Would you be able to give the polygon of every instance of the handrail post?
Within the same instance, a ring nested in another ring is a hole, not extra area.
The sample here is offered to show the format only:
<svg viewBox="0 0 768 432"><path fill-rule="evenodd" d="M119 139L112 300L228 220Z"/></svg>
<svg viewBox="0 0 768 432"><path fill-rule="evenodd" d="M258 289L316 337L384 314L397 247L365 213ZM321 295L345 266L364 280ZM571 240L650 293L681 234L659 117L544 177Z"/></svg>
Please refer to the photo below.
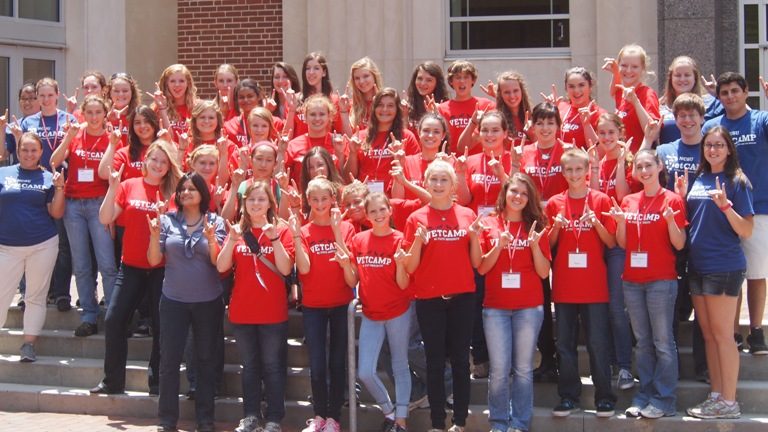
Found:
<svg viewBox="0 0 768 432"><path fill-rule="evenodd" d="M347 314L348 334L348 383L349 405L349 432L357 432L357 396L355 382L356 384L356 349L355 326L355 315L357 306L360 300L356 298L349 303Z"/></svg>

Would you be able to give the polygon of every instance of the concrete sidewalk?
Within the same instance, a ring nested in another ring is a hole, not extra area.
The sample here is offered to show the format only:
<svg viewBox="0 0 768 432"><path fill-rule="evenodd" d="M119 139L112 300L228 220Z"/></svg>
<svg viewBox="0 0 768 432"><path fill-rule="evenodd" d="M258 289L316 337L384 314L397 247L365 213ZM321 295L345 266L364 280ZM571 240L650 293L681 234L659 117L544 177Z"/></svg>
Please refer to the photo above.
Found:
<svg viewBox="0 0 768 432"><path fill-rule="evenodd" d="M157 430L156 419L111 416L83 415L72 414L16 412L12 413L0 412L0 430L4 431L79 432L113 432L117 431L134 432L153 432ZM234 423L217 423L215 428L219 431L232 431L238 425ZM185 421L179 423L179 431L195 431L195 422Z"/></svg>

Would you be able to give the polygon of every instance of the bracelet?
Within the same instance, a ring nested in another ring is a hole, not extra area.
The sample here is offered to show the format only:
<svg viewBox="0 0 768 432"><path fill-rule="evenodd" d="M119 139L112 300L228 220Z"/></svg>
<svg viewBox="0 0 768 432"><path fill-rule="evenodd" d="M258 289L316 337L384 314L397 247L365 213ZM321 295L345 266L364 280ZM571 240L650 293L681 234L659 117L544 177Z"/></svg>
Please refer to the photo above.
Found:
<svg viewBox="0 0 768 432"><path fill-rule="evenodd" d="M723 212L727 212L730 208L731 209L733 204L731 200L728 200L726 204L723 206L718 208Z"/></svg>
<svg viewBox="0 0 768 432"><path fill-rule="evenodd" d="M279 240L279 236L274 238L269 238L270 242L274 242Z"/></svg>
<svg viewBox="0 0 768 432"><path fill-rule="evenodd" d="M64 190L65 187L63 186L55 186L55 190Z"/></svg>

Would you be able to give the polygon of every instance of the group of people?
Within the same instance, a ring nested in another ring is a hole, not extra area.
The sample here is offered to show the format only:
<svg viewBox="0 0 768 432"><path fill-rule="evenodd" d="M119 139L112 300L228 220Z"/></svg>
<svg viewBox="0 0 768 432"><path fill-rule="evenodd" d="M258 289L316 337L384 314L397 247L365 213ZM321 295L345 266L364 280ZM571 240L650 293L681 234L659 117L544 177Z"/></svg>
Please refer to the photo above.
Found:
<svg viewBox="0 0 768 432"><path fill-rule="evenodd" d="M435 61L418 64L404 93L386 86L377 65L367 56L352 64L344 94L333 90L324 55L307 54L299 72L283 61L274 64L270 90L224 63L214 72L215 99L199 100L192 73L181 63L165 68L145 106L136 81L127 73L85 72L80 83L84 98L66 97L67 110L56 108L61 89L48 77L19 90L21 116L2 115L2 155L17 162L0 170L0 270L0 299L8 306L24 275L24 339L20 361L36 361L34 345L44 323L48 296L62 311L70 308L69 279L74 273L83 320L74 335L84 337L97 333L96 273L100 273L106 307L104 377L91 393L124 393L128 330L137 308L151 321L153 343L148 380L149 393L159 395L159 431L177 430L180 365L185 358L193 385L198 431L213 430L215 393L223 365L223 315L232 323L242 365L243 418L236 432L278 431L285 413L288 307L300 307L310 366L313 411L304 432L339 432L345 393L348 303L357 296L362 305L357 376L384 413L383 431L405 432L413 394L414 351L422 356L432 432L446 430L446 400L452 400L451 432L465 430L472 378L488 378L489 421L492 432L527 431L531 426L534 380L556 380L560 401L551 414L562 417L579 410L581 394L577 347L580 327L585 330L597 417L615 415L614 369L619 391L635 387L631 342L639 385L626 415L653 419L675 415L678 376L677 321L689 319L692 305L699 328L697 370L712 383L707 399L686 412L698 418L736 418L741 414L736 395L739 364L738 304L742 285L747 278L751 329L747 339L751 354L768 354L761 329L768 258L768 172L768 113L748 107L746 79L732 71L707 81L691 57L677 57L668 68L661 99L645 82L650 61L642 47L630 44L603 65L616 107L601 108L591 95L597 78L584 67L569 68L564 75L565 97L558 97L556 85L534 105L522 74L508 70L480 89L491 98L473 96L478 74L472 62L454 61L445 73ZM391 396L376 372L381 351L389 360L395 394Z"/></svg>

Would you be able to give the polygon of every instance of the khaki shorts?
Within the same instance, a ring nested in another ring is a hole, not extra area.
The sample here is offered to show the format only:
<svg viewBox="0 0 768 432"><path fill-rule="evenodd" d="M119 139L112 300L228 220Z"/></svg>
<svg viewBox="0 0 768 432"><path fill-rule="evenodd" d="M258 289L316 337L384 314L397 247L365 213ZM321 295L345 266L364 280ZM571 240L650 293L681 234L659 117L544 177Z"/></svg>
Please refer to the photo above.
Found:
<svg viewBox="0 0 768 432"><path fill-rule="evenodd" d="M768 278L768 215L753 215L754 225L752 235L747 239L742 241L742 248L745 255L747 264L746 277L749 280L763 279Z"/></svg>

